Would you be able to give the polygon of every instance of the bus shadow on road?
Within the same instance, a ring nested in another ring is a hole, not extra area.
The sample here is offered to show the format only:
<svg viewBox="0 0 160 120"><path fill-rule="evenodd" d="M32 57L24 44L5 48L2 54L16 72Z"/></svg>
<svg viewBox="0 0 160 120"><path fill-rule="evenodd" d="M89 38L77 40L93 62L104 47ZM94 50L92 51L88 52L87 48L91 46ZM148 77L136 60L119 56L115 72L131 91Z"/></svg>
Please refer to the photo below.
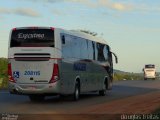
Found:
<svg viewBox="0 0 160 120"><path fill-rule="evenodd" d="M59 104L64 103L71 103L76 102L74 103L78 102L91 101L98 100L103 101L107 100L106 101L117 99L119 99L132 96L146 94L150 92L152 92L160 90L160 89L152 88L137 87L131 86L115 85L114 85L112 90L107 92L107 93L105 96L101 96L97 93L99 92L94 92L84 93L80 95L80 99L78 101L74 101L72 97L70 95L66 96L58 96L60 95L54 96L49 96L45 98L45 100L37 102L30 102L33 103L49 104L51 103L53 104L54 103L56 104L61 103Z"/></svg>
<svg viewBox="0 0 160 120"><path fill-rule="evenodd" d="M66 102L76 102L85 100L95 98L100 97L98 93L96 92L91 92L89 93L85 93L80 95L80 99L78 101L74 101L71 95L62 96L56 95L58 96L52 96L46 97L44 101L42 102L45 103L49 103L56 102L54 103L63 102L61 101Z"/></svg>
<svg viewBox="0 0 160 120"><path fill-rule="evenodd" d="M74 103L87 101L90 100L88 101L96 99L102 99L103 97L107 97L108 95L108 94L105 96L101 96L97 93L99 92L90 92L88 93L84 93L80 95L80 99L78 101L74 101L72 97L72 96L69 95L63 96L58 95L54 96L50 96L44 97L46 98L42 101L38 101L34 102L35 101L29 101L29 103L34 104L56 104L67 103L65 104L70 103Z"/></svg>

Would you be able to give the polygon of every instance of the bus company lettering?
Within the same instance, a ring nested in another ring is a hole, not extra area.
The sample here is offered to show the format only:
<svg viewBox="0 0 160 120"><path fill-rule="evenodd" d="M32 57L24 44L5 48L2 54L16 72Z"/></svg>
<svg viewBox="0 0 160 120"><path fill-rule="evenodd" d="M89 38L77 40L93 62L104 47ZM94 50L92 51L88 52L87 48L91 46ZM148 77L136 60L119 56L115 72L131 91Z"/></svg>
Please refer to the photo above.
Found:
<svg viewBox="0 0 160 120"><path fill-rule="evenodd" d="M86 71L86 64L84 63L74 63L74 67L73 65L74 69L74 70L79 71Z"/></svg>
<svg viewBox="0 0 160 120"><path fill-rule="evenodd" d="M18 36L19 39L31 39L35 38L42 39L44 38L44 34L37 34L39 33L29 34L19 33Z"/></svg>

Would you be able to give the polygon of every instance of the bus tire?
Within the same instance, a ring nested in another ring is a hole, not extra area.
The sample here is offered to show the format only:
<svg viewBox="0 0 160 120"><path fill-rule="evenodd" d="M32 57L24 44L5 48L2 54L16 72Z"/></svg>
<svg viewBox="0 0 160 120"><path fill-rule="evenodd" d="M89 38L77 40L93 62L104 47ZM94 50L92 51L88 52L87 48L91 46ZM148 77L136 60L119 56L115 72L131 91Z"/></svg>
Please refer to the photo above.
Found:
<svg viewBox="0 0 160 120"><path fill-rule="evenodd" d="M105 96L106 94L107 89L108 85L108 80L105 80L104 84L105 88L104 89L99 91L99 95L101 96Z"/></svg>
<svg viewBox="0 0 160 120"><path fill-rule="evenodd" d="M65 97L65 95L61 94L59 96L60 99L64 99Z"/></svg>
<svg viewBox="0 0 160 120"><path fill-rule="evenodd" d="M100 96L105 96L106 95L106 91L104 90L100 90L99 93Z"/></svg>
<svg viewBox="0 0 160 120"><path fill-rule="evenodd" d="M78 81L76 81L74 93L73 93L72 97L74 101L78 101L80 96L80 85Z"/></svg>
<svg viewBox="0 0 160 120"><path fill-rule="evenodd" d="M41 95L29 95L29 99L34 102L39 102L44 100L45 96Z"/></svg>
<svg viewBox="0 0 160 120"><path fill-rule="evenodd" d="M108 87L107 88L108 90L112 90L113 84L112 80L111 79L107 81L108 83ZM107 84L106 83L106 85L107 85Z"/></svg>

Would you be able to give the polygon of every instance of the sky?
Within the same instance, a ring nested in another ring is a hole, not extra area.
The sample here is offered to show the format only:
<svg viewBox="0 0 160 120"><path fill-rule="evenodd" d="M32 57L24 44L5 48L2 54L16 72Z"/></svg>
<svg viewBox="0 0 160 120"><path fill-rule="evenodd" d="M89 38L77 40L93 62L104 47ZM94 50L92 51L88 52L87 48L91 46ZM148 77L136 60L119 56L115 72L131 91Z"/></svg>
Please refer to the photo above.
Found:
<svg viewBox="0 0 160 120"><path fill-rule="evenodd" d="M78 30L80 29L85 30L89 30L98 33L98 37L101 37L107 41L111 48L113 52L117 54L119 60L119 64L114 64L114 69L122 70L128 72L141 72L145 64L155 64L158 72L160 69L160 55L158 54L160 49L160 0L0 0L0 57L7 57L8 51L8 43L10 31L11 29L16 27L33 26L49 26L61 28L69 30Z"/></svg>

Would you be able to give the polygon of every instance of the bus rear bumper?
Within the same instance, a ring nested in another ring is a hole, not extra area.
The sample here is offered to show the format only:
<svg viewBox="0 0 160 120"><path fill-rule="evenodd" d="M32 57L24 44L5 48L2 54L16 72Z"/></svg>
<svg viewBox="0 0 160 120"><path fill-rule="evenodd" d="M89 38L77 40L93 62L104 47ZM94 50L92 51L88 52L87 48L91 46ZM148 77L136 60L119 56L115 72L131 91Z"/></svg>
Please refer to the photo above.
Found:
<svg viewBox="0 0 160 120"><path fill-rule="evenodd" d="M157 77L155 76L144 76L145 79L155 79Z"/></svg>
<svg viewBox="0 0 160 120"><path fill-rule="evenodd" d="M47 95L52 94L50 95L60 94L60 82L51 83L45 84L18 84L10 82L9 85L9 90L11 94L18 94L22 95L37 94L42 94Z"/></svg>

